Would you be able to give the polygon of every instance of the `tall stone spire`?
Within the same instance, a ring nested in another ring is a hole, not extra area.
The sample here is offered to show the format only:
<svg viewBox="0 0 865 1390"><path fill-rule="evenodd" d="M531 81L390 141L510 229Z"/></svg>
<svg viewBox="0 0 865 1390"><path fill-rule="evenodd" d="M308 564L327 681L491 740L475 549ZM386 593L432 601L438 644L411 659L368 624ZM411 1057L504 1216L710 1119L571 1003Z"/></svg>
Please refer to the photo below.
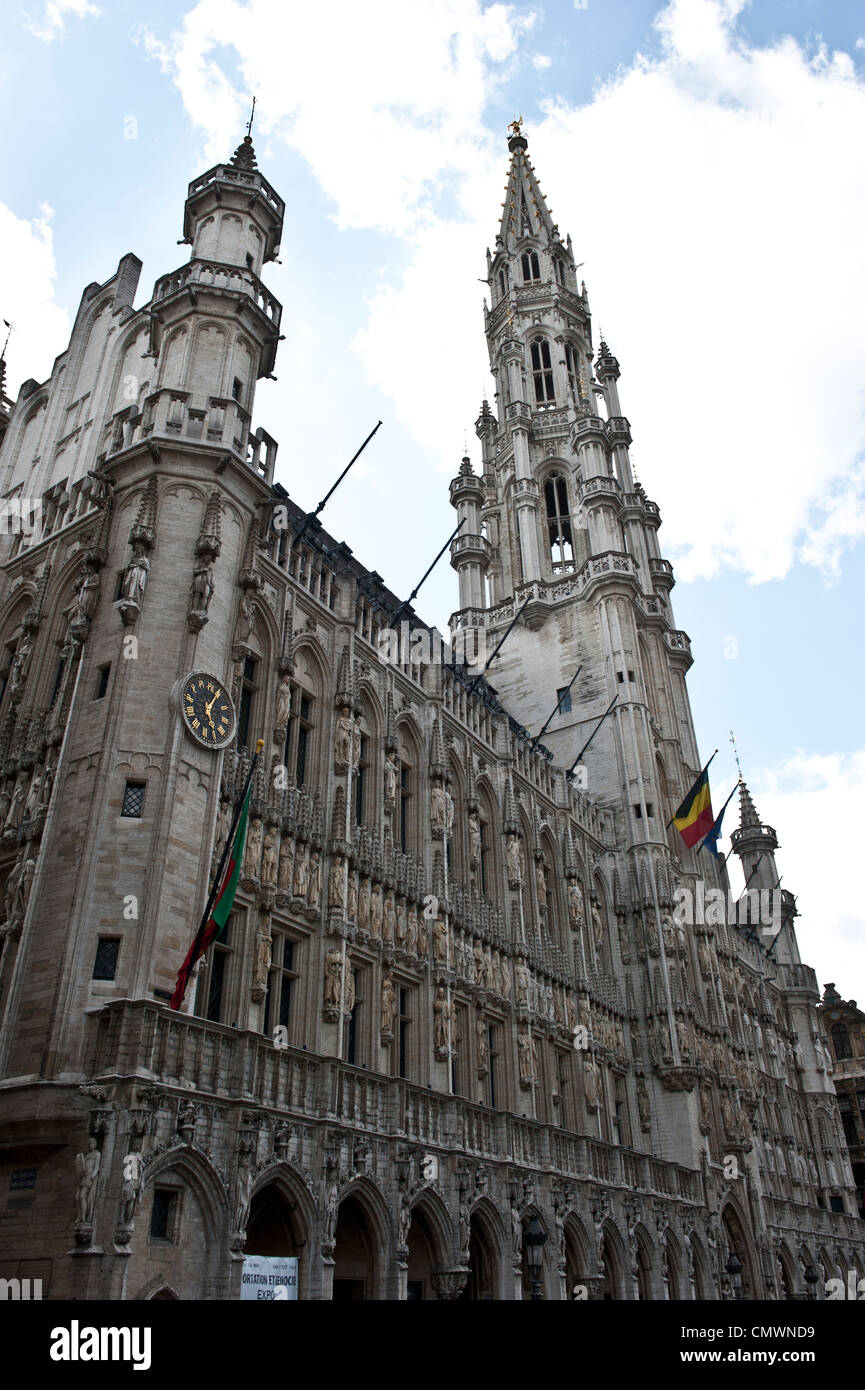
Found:
<svg viewBox="0 0 865 1390"><path fill-rule="evenodd" d="M498 240L506 247L511 247L516 240L526 236L560 241L558 231L527 152L528 142L520 121L513 121L507 146L511 154Z"/></svg>

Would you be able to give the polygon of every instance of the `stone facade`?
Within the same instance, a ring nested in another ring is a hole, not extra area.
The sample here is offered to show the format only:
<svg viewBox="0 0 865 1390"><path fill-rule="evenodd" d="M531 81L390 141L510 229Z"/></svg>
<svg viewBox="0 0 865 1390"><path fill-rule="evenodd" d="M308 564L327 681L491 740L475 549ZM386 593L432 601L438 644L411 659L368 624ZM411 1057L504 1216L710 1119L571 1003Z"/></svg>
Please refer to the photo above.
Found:
<svg viewBox="0 0 865 1390"><path fill-rule="evenodd" d="M865 1012L858 1008L856 1000L844 1001L832 983L826 983L820 1013L828 1036L833 1059L832 1072L855 1185L857 1206L860 1216L865 1217Z"/></svg>
<svg viewBox="0 0 865 1390"><path fill-rule="evenodd" d="M588 299L514 127L505 211L489 269L487 329L499 414L484 403L477 423L482 471L463 460L450 492L462 526L451 550L461 595L450 649L274 481L277 443L250 423L256 381L274 368L282 311L258 276L277 253L285 205L258 171L250 142L190 185L183 224L190 262L158 280L148 305L132 307L141 263L128 254L111 280L85 290L69 346L46 383L24 383L0 448L0 494L26 523L5 539L0 594L0 871L5 881L0 972L0 1165L3 1274L39 1278L51 1298L236 1298L244 1253L298 1255L301 1299L725 1298L732 1293L726 1262L738 1256L746 1298L802 1297L805 1268L863 1275L865 1250L813 973L798 957L792 895L776 890L775 831L760 822L744 783L734 847L772 927L717 906L727 873L664 827L700 769L685 680L691 652L669 606L673 572L658 550L659 509L633 481L612 353L593 349ZM179 1012L167 1006L260 739L240 886L226 931L201 960ZM212 672L233 693L239 736L225 752L199 745L182 723L181 688L192 671ZM544 1239L541 1268L531 1273L525 1236L534 1217Z"/></svg>

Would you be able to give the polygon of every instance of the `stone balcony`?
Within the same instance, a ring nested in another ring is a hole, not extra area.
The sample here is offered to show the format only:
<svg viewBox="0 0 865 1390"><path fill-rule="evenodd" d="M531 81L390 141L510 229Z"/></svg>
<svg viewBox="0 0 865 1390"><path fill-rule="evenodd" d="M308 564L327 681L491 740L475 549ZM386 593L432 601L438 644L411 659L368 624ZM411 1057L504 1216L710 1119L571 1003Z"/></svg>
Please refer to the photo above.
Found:
<svg viewBox="0 0 865 1390"><path fill-rule="evenodd" d="M173 1011L147 1000L115 1000L98 1013L89 1083L126 1079L161 1086L246 1108L253 1105L325 1125L340 1125L422 1145L441 1152L508 1163L648 1195L660 1195L696 1206L704 1201L702 1174L697 1170L450 1095L295 1048L276 1048L269 1038Z"/></svg>

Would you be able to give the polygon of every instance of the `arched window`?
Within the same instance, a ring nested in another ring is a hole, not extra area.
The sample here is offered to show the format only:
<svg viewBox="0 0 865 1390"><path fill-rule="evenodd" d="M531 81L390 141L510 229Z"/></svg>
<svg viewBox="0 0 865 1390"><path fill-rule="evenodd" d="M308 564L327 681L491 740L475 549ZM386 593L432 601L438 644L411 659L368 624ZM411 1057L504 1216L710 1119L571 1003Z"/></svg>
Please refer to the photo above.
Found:
<svg viewBox="0 0 865 1390"><path fill-rule="evenodd" d="M580 370L577 350L571 342L565 342L565 361L569 384L571 391L576 399L578 395L578 386Z"/></svg>
<svg viewBox="0 0 865 1390"><path fill-rule="evenodd" d="M831 1033L836 1060L852 1058L853 1054L848 1028L842 1021L832 1026Z"/></svg>
<svg viewBox="0 0 865 1390"><path fill-rule="evenodd" d="M560 574L572 571L574 567L574 551L566 481L562 473L553 473L547 480L544 487L549 552L553 573Z"/></svg>
<svg viewBox="0 0 865 1390"><path fill-rule="evenodd" d="M531 346L531 358L536 402L542 404L555 401L553 375L549 344L544 338L536 338Z"/></svg>
<svg viewBox="0 0 865 1390"><path fill-rule="evenodd" d="M524 252L521 259L523 279L525 283L540 280L540 273L538 257L536 252Z"/></svg>
<svg viewBox="0 0 865 1390"><path fill-rule="evenodd" d="M556 280L563 286L565 286L565 269L564 264L560 257L557 256L553 258L553 262L555 269Z"/></svg>
<svg viewBox="0 0 865 1390"><path fill-rule="evenodd" d="M506 298L508 291L508 272L507 267L505 267L499 271L499 282L501 297Z"/></svg>

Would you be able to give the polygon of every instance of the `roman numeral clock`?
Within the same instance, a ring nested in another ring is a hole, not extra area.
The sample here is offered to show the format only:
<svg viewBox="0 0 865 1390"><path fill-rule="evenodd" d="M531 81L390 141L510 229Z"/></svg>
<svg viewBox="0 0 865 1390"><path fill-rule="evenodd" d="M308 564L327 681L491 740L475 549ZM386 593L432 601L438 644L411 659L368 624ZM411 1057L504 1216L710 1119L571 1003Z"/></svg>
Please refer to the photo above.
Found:
<svg viewBox="0 0 865 1390"><path fill-rule="evenodd" d="M223 682L216 677L205 672L193 672L183 682L181 693L181 704L182 718L188 732L199 745L213 749L222 749L234 738L236 728L236 716L232 700Z"/></svg>

